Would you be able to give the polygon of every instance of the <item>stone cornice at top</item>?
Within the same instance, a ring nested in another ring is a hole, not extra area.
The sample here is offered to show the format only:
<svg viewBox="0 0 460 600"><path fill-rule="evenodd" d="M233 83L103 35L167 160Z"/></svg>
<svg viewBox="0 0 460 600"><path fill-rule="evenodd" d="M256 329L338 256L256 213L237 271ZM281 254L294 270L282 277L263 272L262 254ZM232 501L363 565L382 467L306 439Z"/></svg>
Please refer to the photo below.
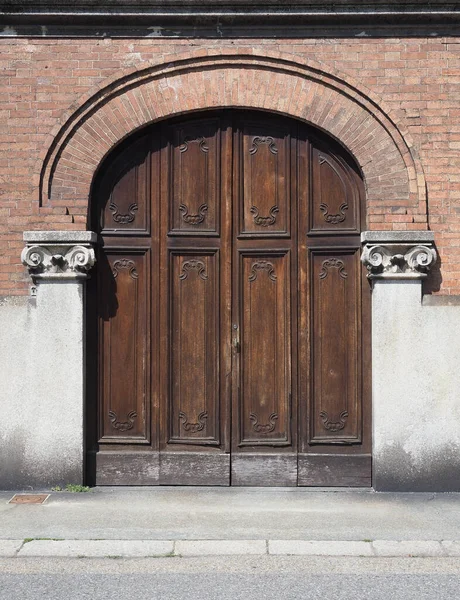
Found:
<svg viewBox="0 0 460 600"><path fill-rule="evenodd" d="M192 35L213 34L213 27L218 35L263 37L269 34L267 28L271 28L275 34L288 26L290 35L300 36L309 34L327 36L329 27L331 33L365 37L369 35L413 35L457 35L460 22L460 3L437 0L419 2L399 0L369 0L365 2L348 0L252 0L129 0L0 0L0 36L30 35L51 36L72 35L72 29L76 35L117 35L114 28L125 29L119 34L127 36L126 28L134 27L133 35L147 36L181 35L181 32L172 31L171 26L193 28ZM106 28L98 34L90 28Z"/></svg>
<svg viewBox="0 0 460 600"><path fill-rule="evenodd" d="M291 7L298 6L327 12L338 8L362 12L377 9L381 11L388 10L392 12L412 11L417 12L435 12L439 10L459 11L459 3L442 0L431 0L427 2L420 2L412 0L369 0L365 3L354 0L256 0L250 2L246 0L201 0L64 0L0 0L0 9L12 11L24 8L40 7L45 9L74 8L94 8L101 10L112 8L132 8L162 6L185 6L189 5L228 6L243 5L249 8L253 6L264 7L272 6L285 7Z"/></svg>

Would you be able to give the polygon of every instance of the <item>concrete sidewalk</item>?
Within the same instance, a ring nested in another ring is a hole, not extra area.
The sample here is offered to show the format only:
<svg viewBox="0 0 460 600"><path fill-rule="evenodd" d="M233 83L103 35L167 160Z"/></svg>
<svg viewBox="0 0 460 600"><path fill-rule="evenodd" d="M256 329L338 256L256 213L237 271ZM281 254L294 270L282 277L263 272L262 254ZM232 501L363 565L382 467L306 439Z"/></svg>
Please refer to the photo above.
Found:
<svg viewBox="0 0 460 600"><path fill-rule="evenodd" d="M132 556L180 556L234 554L270 554L348 556L460 556L460 494L376 493L370 490L328 490L297 488L227 488L161 487L157 488L96 488L87 493L52 492L44 504L8 504L14 493L0 492L0 556L67 556L71 557Z"/></svg>

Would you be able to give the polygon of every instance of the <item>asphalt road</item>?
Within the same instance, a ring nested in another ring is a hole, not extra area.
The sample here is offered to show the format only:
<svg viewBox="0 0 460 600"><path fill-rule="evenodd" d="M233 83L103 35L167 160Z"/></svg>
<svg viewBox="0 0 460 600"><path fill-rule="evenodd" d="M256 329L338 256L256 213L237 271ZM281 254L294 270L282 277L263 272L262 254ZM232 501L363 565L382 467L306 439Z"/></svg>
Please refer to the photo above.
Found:
<svg viewBox="0 0 460 600"><path fill-rule="evenodd" d="M351 558L247 556L243 557L132 559L39 559L25 558L5 559L0 561L0 600L52 600L65 598L71 600L158 600L272 600L413 600L452 600L459 597L460 581L460 558Z"/></svg>

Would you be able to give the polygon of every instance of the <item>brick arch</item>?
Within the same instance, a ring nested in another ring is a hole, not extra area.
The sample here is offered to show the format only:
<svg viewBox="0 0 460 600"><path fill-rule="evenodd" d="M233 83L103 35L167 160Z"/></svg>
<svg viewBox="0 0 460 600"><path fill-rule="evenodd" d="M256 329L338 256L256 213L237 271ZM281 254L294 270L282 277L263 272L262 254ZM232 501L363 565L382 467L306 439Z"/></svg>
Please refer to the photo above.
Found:
<svg viewBox="0 0 460 600"><path fill-rule="evenodd" d="M52 133L38 173L41 205L51 206L57 201L66 203L71 214L87 216L91 184L101 162L116 145L136 130L155 121L187 112L214 108L235 107L267 110L300 119L322 129L341 143L354 157L362 172L366 187L369 227L377 229L391 228L391 214L401 208L414 217L412 228L426 228L426 196L424 175L420 164L413 151L410 138L396 118L385 112L381 101L362 91L345 77L324 70L324 66L302 63L282 55L268 56L223 54L211 56L184 56L171 63L151 66L142 70L123 74L95 93L86 97L70 112L64 126ZM387 214L386 224L382 225L382 215Z"/></svg>

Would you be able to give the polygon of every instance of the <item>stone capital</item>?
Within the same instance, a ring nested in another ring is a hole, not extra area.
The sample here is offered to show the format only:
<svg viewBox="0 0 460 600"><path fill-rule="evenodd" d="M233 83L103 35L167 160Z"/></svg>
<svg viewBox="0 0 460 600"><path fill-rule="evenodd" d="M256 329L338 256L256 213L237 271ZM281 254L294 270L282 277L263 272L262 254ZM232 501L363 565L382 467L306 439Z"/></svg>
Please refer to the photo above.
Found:
<svg viewBox="0 0 460 600"><path fill-rule="evenodd" d="M24 233L23 237L26 245L21 254L22 263L27 266L35 283L45 280L79 280L87 278L89 270L93 267L95 260L94 244L97 238L96 233L85 231L81 232L73 231L30 231Z"/></svg>
<svg viewBox="0 0 460 600"><path fill-rule="evenodd" d="M434 245L434 233L426 231L416 231L410 232L404 231L390 232L370 231L362 233L361 238L363 249L361 260L368 270L368 278L373 279L421 279L426 277L430 269L436 261L437 255Z"/></svg>

